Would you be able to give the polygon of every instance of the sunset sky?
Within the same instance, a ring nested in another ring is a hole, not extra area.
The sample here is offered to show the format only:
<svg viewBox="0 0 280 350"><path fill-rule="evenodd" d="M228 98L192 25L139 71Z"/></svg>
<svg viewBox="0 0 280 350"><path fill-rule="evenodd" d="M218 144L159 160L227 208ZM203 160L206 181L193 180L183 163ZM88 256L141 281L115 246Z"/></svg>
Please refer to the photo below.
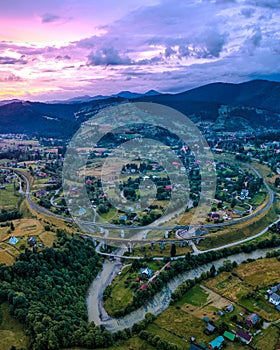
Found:
<svg viewBox="0 0 280 350"><path fill-rule="evenodd" d="M153 89L163 92L177 92L215 81L240 82L258 78L280 81L280 0L274 0L97 0L50 0L41 2L37 0L2 0L1 4L0 19L0 100L14 98L45 101L70 98L76 96L101 94L106 95L125 90L143 92Z"/></svg>

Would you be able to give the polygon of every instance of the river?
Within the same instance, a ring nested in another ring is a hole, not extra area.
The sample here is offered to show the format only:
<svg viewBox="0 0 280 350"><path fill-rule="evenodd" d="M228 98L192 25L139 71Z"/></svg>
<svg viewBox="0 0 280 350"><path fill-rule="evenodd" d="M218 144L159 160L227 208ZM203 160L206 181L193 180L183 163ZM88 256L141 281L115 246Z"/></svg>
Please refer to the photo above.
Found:
<svg viewBox="0 0 280 350"><path fill-rule="evenodd" d="M266 256L266 253L272 251L271 247L269 249L259 249L250 253L241 253L224 258L215 261L201 266L190 271L185 272L179 275L167 283L165 287L158 293L144 306L119 319L111 318L106 312L103 307L102 297L105 287L110 284L113 279L121 269L121 265L106 260L103 266L103 270L98 275L96 279L92 283L89 289L87 299L88 317L89 321L93 321L97 325L102 325L111 332L116 332L130 327L134 324L144 319L146 313L150 312L155 315L157 315L164 311L169 305L172 292L181 284L188 279L194 279L210 269L213 264L217 269L221 266L225 260L235 261L239 264L248 259L248 258L255 259Z"/></svg>

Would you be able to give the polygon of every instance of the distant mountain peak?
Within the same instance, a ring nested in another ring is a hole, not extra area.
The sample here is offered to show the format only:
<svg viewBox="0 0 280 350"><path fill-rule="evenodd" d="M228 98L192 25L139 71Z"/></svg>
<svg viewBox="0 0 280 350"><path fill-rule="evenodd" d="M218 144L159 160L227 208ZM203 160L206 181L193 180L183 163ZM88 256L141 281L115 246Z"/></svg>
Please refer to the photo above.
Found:
<svg viewBox="0 0 280 350"><path fill-rule="evenodd" d="M21 100L17 99L12 99L10 100L4 100L0 101L0 106L6 105L8 104L22 102Z"/></svg>

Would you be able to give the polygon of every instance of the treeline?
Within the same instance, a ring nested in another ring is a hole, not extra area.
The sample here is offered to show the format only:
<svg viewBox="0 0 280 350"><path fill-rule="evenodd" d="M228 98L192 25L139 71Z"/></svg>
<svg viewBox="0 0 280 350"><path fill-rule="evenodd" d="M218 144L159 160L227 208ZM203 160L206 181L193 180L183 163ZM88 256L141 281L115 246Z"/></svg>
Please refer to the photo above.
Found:
<svg viewBox="0 0 280 350"><path fill-rule="evenodd" d="M195 278L196 279L189 279L184 282L173 292L171 296L171 300L170 304L173 304L178 301L193 287L198 283L209 278L216 276L216 275L218 271L220 273L224 271L228 272L237 267L238 265L235 261L233 262L227 261L223 266L219 267L217 272L216 270L215 266L213 264L209 271L205 272L203 272L200 276Z"/></svg>
<svg viewBox="0 0 280 350"><path fill-rule="evenodd" d="M15 209L11 211L9 211L5 209L1 209L0 214L0 222L5 222L10 220L14 220L17 219L22 218L22 214L18 211L20 210Z"/></svg>
<svg viewBox="0 0 280 350"><path fill-rule="evenodd" d="M27 334L31 339L30 349L37 350L59 349L78 346L88 348L104 348L114 344L114 336L102 327L97 327L93 322L88 324L85 298L90 284L102 266L101 259L96 253L90 240L85 241L73 238L69 239L60 229L58 233L59 238L54 247L35 253L27 249L24 253L20 255L13 266L0 265L0 302L8 302L9 308L12 315L26 326Z"/></svg>
<svg viewBox="0 0 280 350"><path fill-rule="evenodd" d="M179 350L182 348L180 347L179 347L173 343L161 338L160 336L153 333L152 332L143 330L139 333L139 337L144 340L152 346L158 348L156 349L165 350Z"/></svg>
<svg viewBox="0 0 280 350"><path fill-rule="evenodd" d="M125 307L114 312L113 317L122 317L144 305L157 293L162 289L162 287L176 276L183 272L189 271L197 267L226 257L244 252L245 253L249 253L257 249L271 248L280 246L280 239L274 234L271 239L267 239L262 241L245 245L222 249L218 251L211 251L197 255L191 255L189 252L184 259L173 261L169 269L166 269L160 273L154 281L149 283L147 289L141 290L138 288L134 293L132 302Z"/></svg>

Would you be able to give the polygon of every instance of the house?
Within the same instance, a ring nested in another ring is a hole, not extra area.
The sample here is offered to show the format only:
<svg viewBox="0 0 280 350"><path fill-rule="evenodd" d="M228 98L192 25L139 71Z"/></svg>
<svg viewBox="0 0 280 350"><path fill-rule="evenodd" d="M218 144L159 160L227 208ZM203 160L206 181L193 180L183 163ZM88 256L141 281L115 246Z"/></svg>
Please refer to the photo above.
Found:
<svg viewBox="0 0 280 350"><path fill-rule="evenodd" d="M210 320L208 319L210 318L204 317L203 320L204 322L209 323Z"/></svg>
<svg viewBox="0 0 280 350"><path fill-rule="evenodd" d="M152 275L152 270L148 268L141 268L140 270L140 274L143 274L149 277L153 276Z"/></svg>
<svg viewBox="0 0 280 350"><path fill-rule="evenodd" d="M269 298L269 302L276 306L278 306L280 303L280 296L278 294L274 293L272 293Z"/></svg>
<svg viewBox="0 0 280 350"><path fill-rule="evenodd" d="M201 348L194 344L191 344L190 348L189 346L189 350L201 350Z"/></svg>
<svg viewBox="0 0 280 350"><path fill-rule="evenodd" d="M234 308L233 304L229 304L231 305L226 306L226 309L225 307L226 312L233 312Z"/></svg>
<svg viewBox="0 0 280 350"><path fill-rule="evenodd" d="M127 221L125 220L127 220L127 216L125 215L121 215L120 217L119 215L119 220Z"/></svg>
<svg viewBox="0 0 280 350"><path fill-rule="evenodd" d="M224 316L224 313L220 310L218 310L217 314L220 316Z"/></svg>
<svg viewBox="0 0 280 350"><path fill-rule="evenodd" d="M236 336L239 337L240 341L246 344L249 344L251 341L253 337L252 336L252 335L247 332L244 331L239 329L238 331L237 329Z"/></svg>
<svg viewBox="0 0 280 350"><path fill-rule="evenodd" d="M18 243L18 239L14 236L9 239L9 244L10 244L14 245Z"/></svg>
<svg viewBox="0 0 280 350"><path fill-rule="evenodd" d="M141 290L145 290L149 287L148 286L147 284L145 284L141 285L142 286L138 289Z"/></svg>
<svg viewBox="0 0 280 350"><path fill-rule="evenodd" d="M249 191L245 189L242 189L240 195L240 199L243 200L248 197L249 193Z"/></svg>
<svg viewBox="0 0 280 350"><path fill-rule="evenodd" d="M32 237L29 237L27 241L30 247L31 246L35 246L36 245L36 241L35 237L31 236Z"/></svg>
<svg viewBox="0 0 280 350"><path fill-rule="evenodd" d="M234 341L235 337L235 334L231 333L232 332L225 331L223 335L224 337L231 341Z"/></svg>
<svg viewBox="0 0 280 350"><path fill-rule="evenodd" d="M211 219L214 220L219 220L220 219L220 215L217 213L211 213Z"/></svg>
<svg viewBox="0 0 280 350"><path fill-rule="evenodd" d="M217 328L213 325L209 323L207 323L206 327L205 325L205 330L204 330L205 332L210 334L214 333L214 332L216 329Z"/></svg>
<svg viewBox="0 0 280 350"><path fill-rule="evenodd" d="M224 341L224 337L222 336L218 336L218 337L211 341L208 345L208 346L210 350L221 349L223 345Z"/></svg>
<svg viewBox="0 0 280 350"><path fill-rule="evenodd" d="M278 305L274 307L278 310L276 311L280 311L280 305Z"/></svg>
<svg viewBox="0 0 280 350"><path fill-rule="evenodd" d="M253 313L254 314L250 314L247 318L245 322L246 323L248 327L252 328L259 322L260 318L257 314Z"/></svg>

